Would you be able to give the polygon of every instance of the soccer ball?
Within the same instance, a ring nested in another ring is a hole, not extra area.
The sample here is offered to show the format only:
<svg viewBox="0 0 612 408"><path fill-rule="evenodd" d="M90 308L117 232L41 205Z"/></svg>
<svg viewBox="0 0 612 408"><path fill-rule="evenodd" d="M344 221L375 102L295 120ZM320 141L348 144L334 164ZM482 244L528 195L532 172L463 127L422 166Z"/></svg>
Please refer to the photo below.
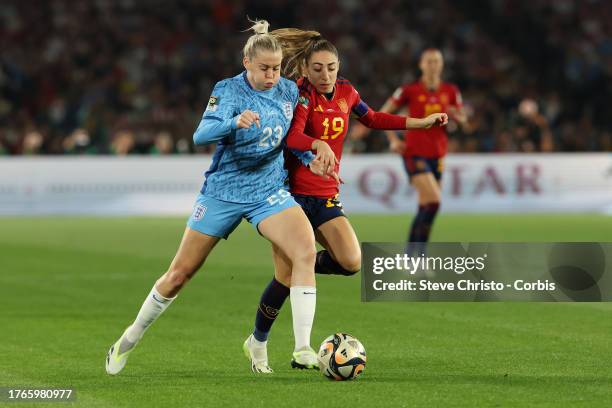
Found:
<svg viewBox="0 0 612 408"><path fill-rule="evenodd" d="M351 380L355 378L364 371L366 363L366 354L365 349L361 342L351 335L344 333L335 333L324 340L319 349L318 356L319 367L323 375L328 378L340 381Z"/></svg>

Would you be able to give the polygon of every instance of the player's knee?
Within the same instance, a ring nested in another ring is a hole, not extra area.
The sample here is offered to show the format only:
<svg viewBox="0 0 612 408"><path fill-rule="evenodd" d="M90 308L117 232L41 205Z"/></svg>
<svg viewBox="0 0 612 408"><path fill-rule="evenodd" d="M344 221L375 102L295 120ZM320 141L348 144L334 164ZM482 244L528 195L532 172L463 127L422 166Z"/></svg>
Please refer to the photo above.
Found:
<svg viewBox="0 0 612 408"><path fill-rule="evenodd" d="M180 288L184 286L191 278L195 273L197 267L187 264L176 264L171 266L165 277L166 283L175 288Z"/></svg>
<svg viewBox="0 0 612 408"><path fill-rule="evenodd" d="M441 200L439 195L433 195L431 196L426 198L421 204L422 205L426 205L435 206L436 208L440 206L440 204Z"/></svg>
<svg viewBox="0 0 612 408"><path fill-rule="evenodd" d="M295 247L290 257L291 261L294 265L299 264L314 265L316 256L316 248L313 240L312 242L307 241L302 244Z"/></svg>
<svg viewBox="0 0 612 408"><path fill-rule="evenodd" d="M438 210L440 206L440 198L438 195L437 199L435 199L428 203L429 206L432 212L438 212Z"/></svg>
<svg viewBox="0 0 612 408"><path fill-rule="evenodd" d="M356 252L344 255L341 259L338 260L339 264L349 273L354 274L360 271L361 267L361 251Z"/></svg>

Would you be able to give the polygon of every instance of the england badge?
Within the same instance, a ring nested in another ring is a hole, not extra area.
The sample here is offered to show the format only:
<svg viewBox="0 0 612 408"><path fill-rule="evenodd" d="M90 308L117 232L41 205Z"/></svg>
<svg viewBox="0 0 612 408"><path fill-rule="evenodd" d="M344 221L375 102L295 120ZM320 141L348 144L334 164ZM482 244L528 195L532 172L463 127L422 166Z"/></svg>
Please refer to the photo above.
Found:
<svg viewBox="0 0 612 408"><path fill-rule="evenodd" d="M283 105L283 112L287 120L291 120L293 116L293 108L291 102L284 102Z"/></svg>

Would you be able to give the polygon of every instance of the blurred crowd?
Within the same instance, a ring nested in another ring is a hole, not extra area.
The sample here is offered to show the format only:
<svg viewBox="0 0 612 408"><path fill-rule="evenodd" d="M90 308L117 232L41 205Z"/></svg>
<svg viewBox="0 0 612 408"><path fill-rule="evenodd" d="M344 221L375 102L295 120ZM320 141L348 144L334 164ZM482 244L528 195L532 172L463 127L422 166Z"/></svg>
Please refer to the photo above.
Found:
<svg viewBox="0 0 612 408"><path fill-rule="evenodd" d="M249 26L246 16L268 19L274 28L291 27L315 29L335 43L341 53L341 75L351 80L370 107L379 108L400 84L418 78L417 58L424 47L440 47L445 59L444 77L461 88L471 124L469 133L449 124L451 152L612 151L612 2L603 0L469 0L458 2L447 0L408 1L308 0L297 2L251 0L247 2L179 0L171 2L160 0L50 0L33 5L26 1L4 0L0 4L0 154L167 154L209 152L211 147L194 147L191 139L215 82L241 72L241 49L248 35L240 31ZM355 152L387 151L386 139L381 132L372 132L368 138L348 145Z"/></svg>

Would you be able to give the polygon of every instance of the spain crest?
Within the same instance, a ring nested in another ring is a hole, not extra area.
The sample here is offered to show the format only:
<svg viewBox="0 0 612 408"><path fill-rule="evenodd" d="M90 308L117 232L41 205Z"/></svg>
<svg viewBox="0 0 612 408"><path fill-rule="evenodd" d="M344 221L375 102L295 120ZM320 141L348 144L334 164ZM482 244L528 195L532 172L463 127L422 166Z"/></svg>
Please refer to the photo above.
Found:
<svg viewBox="0 0 612 408"><path fill-rule="evenodd" d="M337 103L342 112L346 114L347 112L348 114L348 106L347 101L343 98L342 98L338 100Z"/></svg>

